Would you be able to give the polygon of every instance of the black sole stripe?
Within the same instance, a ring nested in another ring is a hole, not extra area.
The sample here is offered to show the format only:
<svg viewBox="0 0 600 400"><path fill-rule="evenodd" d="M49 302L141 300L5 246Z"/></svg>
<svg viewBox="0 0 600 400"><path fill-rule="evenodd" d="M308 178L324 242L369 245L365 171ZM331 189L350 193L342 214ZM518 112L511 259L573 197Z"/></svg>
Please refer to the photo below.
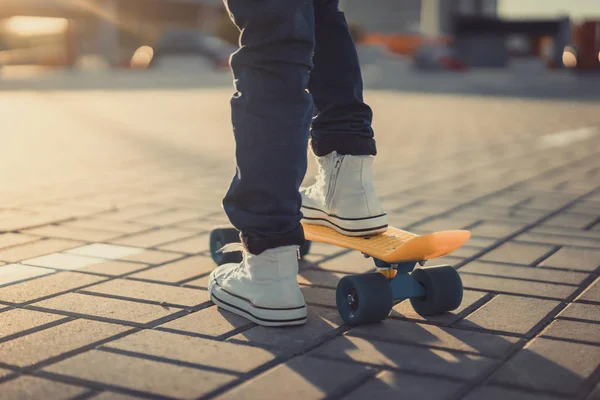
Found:
<svg viewBox="0 0 600 400"><path fill-rule="evenodd" d="M259 317L248 311L242 308L235 305L229 303L220 299L213 292L211 296L219 302L227 306L231 307L240 311L250 316L255 319L266 322L272 322L276 323L283 322L295 322L302 321L307 319L307 317L304 317L292 319L267 319Z"/></svg>
<svg viewBox="0 0 600 400"><path fill-rule="evenodd" d="M373 219L382 217L387 215L387 213L385 213L378 215L369 217L351 218L347 218L338 216L334 214L330 214L324 211L317 208L316 208L303 205L300 207L306 209L320 212L328 216L333 217L340 220L353 221L357 221Z"/></svg>
<svg viewBox="0 0 600 400"><path fill-rule="evenodd" d="M313 221L323 221L328 223L346 232L368 232L377 230L385 228L388 228L388 224L383 225L369 228L359 229L347 229L340 226L324 218L319 218L303 217L303 219Z"/></svg>
<svg viewBox="0 0 600 400"><path fill-rule="evenodd" d="M236 294L230 292L222 287L216 279L213 279L214 284L220 288L224 292L231 296L239 299L246 302L254 308L259 309L274 311L291 311L306 308L306 305L296 307L288 308L273 308L261 306L256 305L250 300Z"/></svg>

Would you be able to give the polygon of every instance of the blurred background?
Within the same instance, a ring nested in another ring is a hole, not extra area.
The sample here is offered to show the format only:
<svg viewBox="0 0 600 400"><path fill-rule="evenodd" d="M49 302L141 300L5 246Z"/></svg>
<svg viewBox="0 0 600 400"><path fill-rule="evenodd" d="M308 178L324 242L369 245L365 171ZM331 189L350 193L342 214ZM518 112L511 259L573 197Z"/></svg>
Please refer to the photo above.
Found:
<svg viewBox="0 0 600 400"><path fill-rule="evenodd" d="M600 72L600 0L369 0L341 0L358 46L367 84L376 84L387 72L428 71L446 71L461 73L473 70L517 69L523 71L566 71L570 74ZM131 70L140 73L149 70L179 72L183 69L208 70L229 77L228 56L236 49L237 31L230 21L221 0L0 0L0 86L8 81L26 79L53 71L98 71Z"/></svg>

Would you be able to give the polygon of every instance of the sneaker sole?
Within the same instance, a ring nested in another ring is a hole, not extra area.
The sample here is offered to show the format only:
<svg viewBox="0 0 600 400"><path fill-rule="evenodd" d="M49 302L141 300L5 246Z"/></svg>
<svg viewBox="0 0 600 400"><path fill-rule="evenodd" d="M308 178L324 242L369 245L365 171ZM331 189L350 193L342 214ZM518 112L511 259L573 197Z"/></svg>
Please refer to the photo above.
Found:
<svg viewBox="0 0 600 400"><path fill-rule="evenodd" d="M303 220L308 224L327 226L346 236L362 236L378 234L386 231L388 227L388 221L387 214L384 214L372 217L360 218L345 218L337 216L315 208L302 206Z"/></svg>
<svg viewBox="0 0 600 400"><path fill-rule="evenodd" d="M290 308L274 308L260 307L255 305L249 300L224 290L216 281L211 278L212 282L210 290L210 299L219 307L226 310L243 317L259 325L271 327L301 325L306 323L307 319L307 310L306 305Z"/></svg>

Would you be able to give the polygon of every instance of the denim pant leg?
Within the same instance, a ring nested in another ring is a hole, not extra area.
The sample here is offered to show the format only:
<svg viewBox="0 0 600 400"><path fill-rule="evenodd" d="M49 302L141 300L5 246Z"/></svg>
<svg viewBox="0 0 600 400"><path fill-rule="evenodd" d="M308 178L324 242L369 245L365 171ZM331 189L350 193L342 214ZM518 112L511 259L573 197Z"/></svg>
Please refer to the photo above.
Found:
<svg viewBox="0 0 600 400"><path fill-rule="evenodd" d="M316 45L313 59L314 65L308 86L315 104L315 117L312 124L311 139L311 146L316 156L323 156L336 150L340 154L363 155L376 155L376 148L372 126L372 110L363 100L363 85L357 52L343 13L338 10L339 0L313 0L315 17L315 35Z"/></svg>
<svg viewBox="0 0 600 400"><path fill-rule="evenodd" d="M258 254L267 249L287 245L301 245L304 241L304 233L301 224L301 199L299 189L307 168L307 148L310 125L313 114L312 98L307 89L314 47L314 14L312 0L224 0L235 24L241 29L240 49L232 55L231 61L236 91L231 100L232 120L235 140L236 173L223 202L223 207L231 222L241 233L242 241L251 253Z"/></svg>

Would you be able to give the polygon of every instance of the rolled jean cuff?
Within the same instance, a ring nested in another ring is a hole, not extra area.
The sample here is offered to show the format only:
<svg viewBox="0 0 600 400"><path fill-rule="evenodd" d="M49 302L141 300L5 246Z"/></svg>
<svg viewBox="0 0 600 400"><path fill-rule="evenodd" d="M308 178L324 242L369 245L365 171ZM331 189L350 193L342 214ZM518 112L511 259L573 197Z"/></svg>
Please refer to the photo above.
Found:
<svg viewBox="0 0 600 400"><path fill-rule="evenodd" d="M266 250L279 247L295 245L302 246L305 242L304 231L301 224L299 227L294 231L283 236L269 237L262 237L242 234L241 232L240 237L241 242L249 252L255 255L259 255Z"/></svg>
<svg viewBox="0 0 600 400"><path fill-rule="evenodd" d="M376 143L374 139L357 136L341 135L338 137L316 138L312 137L310 142L313 153L317 156L321 157L335 151L339 154L346 155L377 155Z"/></svg>

